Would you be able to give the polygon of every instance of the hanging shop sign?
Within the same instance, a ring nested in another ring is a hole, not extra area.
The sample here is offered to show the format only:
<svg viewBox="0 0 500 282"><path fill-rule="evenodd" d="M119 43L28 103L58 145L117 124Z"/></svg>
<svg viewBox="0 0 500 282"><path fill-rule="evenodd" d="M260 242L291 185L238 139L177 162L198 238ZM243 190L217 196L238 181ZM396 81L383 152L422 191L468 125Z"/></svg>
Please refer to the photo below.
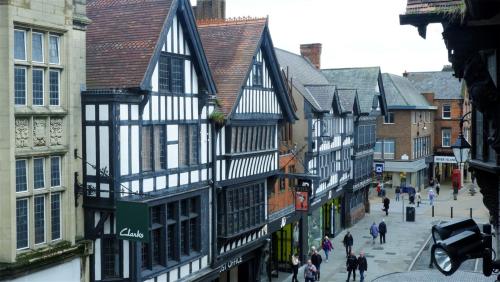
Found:
<svg viewBox="0 0 500 282"><path fill-rule="evenodd" d="M117 201L116 206L116 228L118 239L148 243L150 239L149 236L149 207L144 203L125 201Z"/></svg>
<svg viewBox="0 0 500 282"><path fill-rule="evenodd" d="M295 187L295 207L296 211L308 211L309 207L309 198L311 187L311 180L305 179L299 179L298 182L298 186Z"/></svg>

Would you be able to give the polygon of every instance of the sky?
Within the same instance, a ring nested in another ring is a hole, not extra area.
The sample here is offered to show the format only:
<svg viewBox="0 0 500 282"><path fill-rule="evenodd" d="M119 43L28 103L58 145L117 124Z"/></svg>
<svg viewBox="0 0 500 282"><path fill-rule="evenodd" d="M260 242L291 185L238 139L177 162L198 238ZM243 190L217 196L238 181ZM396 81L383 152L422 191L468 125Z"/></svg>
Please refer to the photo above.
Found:
<svg viewBox="0 0 500 282"><path fill-rule="evenodd" d="M444 65L448 64L447 53L441 33L442 29L441 25L429 25L427 32L427 39L420 38L416 28L412 26L400 26L399 21L399 15L404 13L407 0L226 0L227 12L227 17L236 17L243 16L262 17L269 16L269 24L274 46L283 49L296 53L300 50L299 45L305 43L322 43L323 47L321 62L321 68L361 67L366 66L381 66L382 71L400 75L405 71L440 71ZM193 0L191 4L195 5L197 1Z"/></svg>

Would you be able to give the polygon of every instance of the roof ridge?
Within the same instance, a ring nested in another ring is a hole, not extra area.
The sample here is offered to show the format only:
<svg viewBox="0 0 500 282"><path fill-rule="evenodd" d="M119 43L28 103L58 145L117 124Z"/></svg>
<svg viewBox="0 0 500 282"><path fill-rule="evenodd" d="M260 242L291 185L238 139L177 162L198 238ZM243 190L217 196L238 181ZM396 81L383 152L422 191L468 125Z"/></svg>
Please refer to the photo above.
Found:
<svg viewBox="0 0 500 282"><path fill-rule="evenodd" d="M388 73L387 74L393 85L396 90L401 98L404 100L407 105L410 105L409 101L406 98L401 92L399 88L400 87L397 87L395 82L394 81L393 76L400 78L399 77L399 76L394 74ZM405 77L400 77L403 78Z"/></svg>
<svg viewBox="0 0 500 282"><path fill-rule="evenodd" d="M205 19L197 20L197 25L200 26L216 26L235 25L240 24L255 23L266 22L268 19L268 17L253 17L247 16L249 17L238 17L222 19L220 18Z"/></svg>
<svg viewBox="0 0 500 282"><path fill-rule="evenodd" d="M367 67L351 67L335 68L331 68L321 69L321 71L336 70L346 70L350 69L348 70L357 69L364 69L379 68L380 70L380 66L369 66Z"/></svg>

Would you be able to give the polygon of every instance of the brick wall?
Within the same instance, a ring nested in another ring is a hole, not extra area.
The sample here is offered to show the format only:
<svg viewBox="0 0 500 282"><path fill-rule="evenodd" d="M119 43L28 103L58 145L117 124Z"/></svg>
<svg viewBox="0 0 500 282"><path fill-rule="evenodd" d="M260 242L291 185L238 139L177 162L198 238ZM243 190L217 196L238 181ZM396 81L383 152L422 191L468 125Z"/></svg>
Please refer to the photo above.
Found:
<svg viewBox="0 0 500 282"><path fill-rule="evenodd" d="M274 193L272 193L268 199L268 213L271 214L287 207L294 204L294 199L293 192L290 186L290 180L288 177L284 179L285 183L285 189L280 191L280 182L278 179L273 187L268 187L268 189L273 189ZM285 154L280 156L279 161L279 168L283 168L285 173L290 173L290 166L295 166L295 169L297 169L297 162L293 155L294 154Z"/></svg>
<svg viewBox="0 0 500 282"><path fill-rule="evenodd" d="M441 130L444 128L451 128L451 144L453 144L458 137L459 133L459 122L462 115L463 114L462 110L463 100L434 100L434 106L438 107L434 122L435 123L434 132L434 151L440 153L445 153L452 154L451 148L442 148L442 135ZM443 104L451 104L451 119L443 119L442 115Z"/></svg>
<svg viewBox="0 0 500 282"><path fill-rule="evenodd" d="M394 112L394 124L384 124L384 117L378 117L377 122L377 139L395 139L395 159L399 160L404 153L410 157L411 157L411 122L411 111L403 111L399 110L390 112Z"/></svg>

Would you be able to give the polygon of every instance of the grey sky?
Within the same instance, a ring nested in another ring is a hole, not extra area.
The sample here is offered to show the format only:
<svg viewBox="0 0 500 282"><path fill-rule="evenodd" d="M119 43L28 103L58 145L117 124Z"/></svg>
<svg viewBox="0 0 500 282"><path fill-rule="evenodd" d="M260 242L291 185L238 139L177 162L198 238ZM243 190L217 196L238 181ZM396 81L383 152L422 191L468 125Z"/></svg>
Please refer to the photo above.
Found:
<svg viewBox="0 0 500 282"><path fill-rule="evenodd" d="M444 64L448 64L447 53L441 34L442 30L440 25L429 26L426 41L418 35L417 29L411 26L399 26L399 14L404 13L407 0L226 0L228 17L248 16L257 17L264 17L269 14L270 29L274 46L298 53L300 43L323 43L322 68L373 66L381 66L383 72L399 74L405 71L425 71L440 70ZM196 1L191 0L194 6Z"/></svg>

